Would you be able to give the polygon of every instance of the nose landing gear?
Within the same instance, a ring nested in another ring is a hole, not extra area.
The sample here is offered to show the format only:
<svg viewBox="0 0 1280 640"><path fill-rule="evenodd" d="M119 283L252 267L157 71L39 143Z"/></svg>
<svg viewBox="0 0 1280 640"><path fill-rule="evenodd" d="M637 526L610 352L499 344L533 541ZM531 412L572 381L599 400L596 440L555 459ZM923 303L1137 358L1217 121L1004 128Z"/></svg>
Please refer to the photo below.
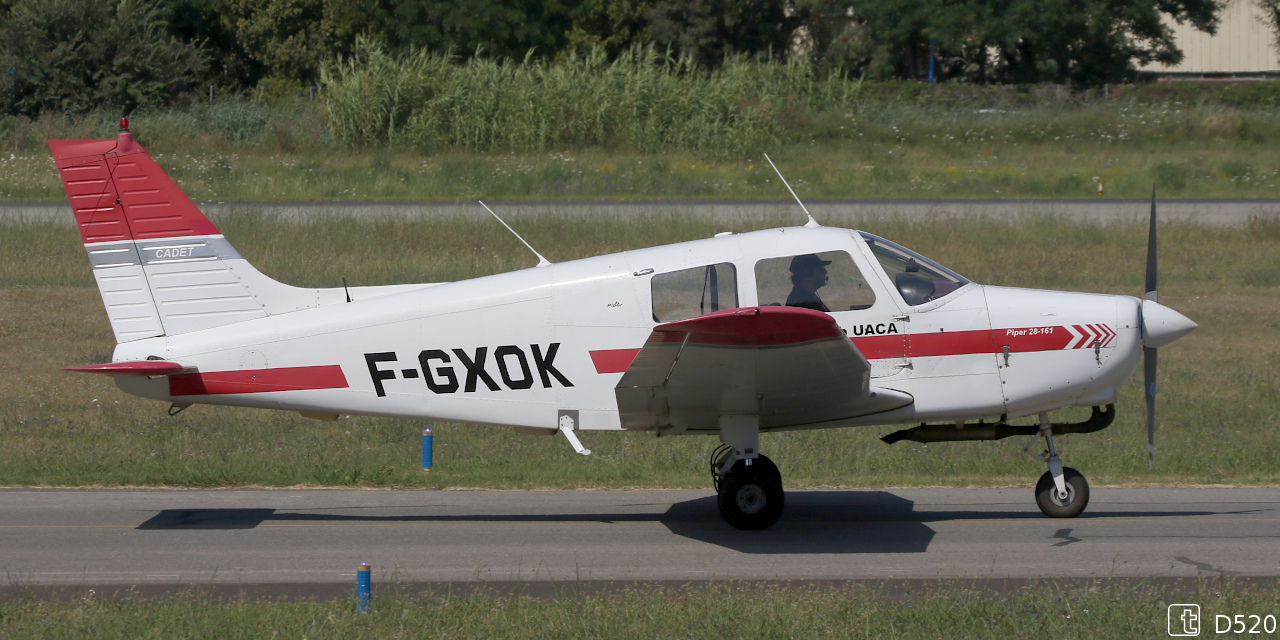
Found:
<svg viewBox="0 0 1280 640"><path fill-rule="evenodd" d="M1042 475L1036 485L1035 494L1037 505L1046 516L1053 518L1074 518L1086 509L1089 499L1089 488L1084 476L1072 468L1064 467L1057 453L1053 442L1052 427L1047 413L1040 413L1040 430L1024 448L1024 452L1036 459L1048 464L1049 470ZM1046 450L1044 454L1035 453L1030 449L1041 436L1045 440Z"/></svg>

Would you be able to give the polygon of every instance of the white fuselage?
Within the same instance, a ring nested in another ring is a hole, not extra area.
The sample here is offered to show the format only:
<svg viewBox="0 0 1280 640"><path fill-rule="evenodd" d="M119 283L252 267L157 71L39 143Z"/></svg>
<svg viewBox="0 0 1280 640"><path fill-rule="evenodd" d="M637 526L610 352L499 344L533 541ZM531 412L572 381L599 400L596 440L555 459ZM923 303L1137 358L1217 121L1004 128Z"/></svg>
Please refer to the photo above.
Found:
<svg viewBox="0 0 1280 640"><path fill-rule="evenodd" d="M757 306L756 261L777 257L829 251L847 251L875 295L870 308L830 312L872 365L871 387L911 394L915 402L905 407L843 422L848 425L1013 418L1067 407L1113 403L1117 386L1135 371L1141 346L1140 302L1131 297L1045 291L967 284L938 299L910 307L857 233L845 229L796 227L745 233L614 254L344 302L341 297L314 307L181 334L125 342L116 347L115 361L161 359L195 367L200 377L115 377L122 390L179 404L207 403L324 413L373 415L554 429L561 410L579 411L578 429L620 430L615 385L656 324L650 282L655 275L718 263L731 263L736 273L737 306Z"/></svg>

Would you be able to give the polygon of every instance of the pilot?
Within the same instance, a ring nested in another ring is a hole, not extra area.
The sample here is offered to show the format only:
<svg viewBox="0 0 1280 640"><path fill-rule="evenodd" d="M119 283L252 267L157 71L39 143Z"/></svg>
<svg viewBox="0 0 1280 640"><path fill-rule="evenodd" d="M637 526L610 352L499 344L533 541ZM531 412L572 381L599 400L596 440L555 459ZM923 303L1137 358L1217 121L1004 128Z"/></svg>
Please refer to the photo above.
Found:
<svg viewBox="0 0 1280 640"><path fill-rule="evenodd" d="M831 312L815 291L825 285L828 281L828 272L826 268L832 261L821 260L816 254L795 255L790 264L791 280L793 284L793 288L786 301L786 306L806 308L824 312Z"/></svg>

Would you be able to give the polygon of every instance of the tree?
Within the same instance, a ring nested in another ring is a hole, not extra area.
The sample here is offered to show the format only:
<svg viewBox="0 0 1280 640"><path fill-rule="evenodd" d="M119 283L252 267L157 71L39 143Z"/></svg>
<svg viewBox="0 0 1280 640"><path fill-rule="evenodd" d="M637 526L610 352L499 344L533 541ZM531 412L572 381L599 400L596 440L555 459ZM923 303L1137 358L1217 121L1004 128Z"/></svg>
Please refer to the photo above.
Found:
<svg viewBox="0 0 1280 640"><path fill-rule="evenodd" d="M222 16L223 25L234 34L237 44L252 59L261 65L263 75L274 79L307 83L313 82L317 77L321 66L337 49L334 26L328 15L325 0L228 0Z"/></svg>
<svg viewBox="0 0 1280 640"><path fill-rule="evenodd" d="M931 41L936 56L938 77L977 82L1040 83L1067 83L1084 86L1132 79L1138 66L1155 61L1173 65L1182 60L1171 29L1162 21L1165 16L1213 34L1222 4L1217 0L909 0L865 0L854 4L799 0L796 6L808 24L823 25L823 15L840 15L842 9L851 15L836 33L814 38L815 55L874 77L922 78L926 74Z"/></svg>
<svg viewBox="0 0 1280 640"><path fill-rule="evenodd" d="M237 37L233 20L224 19L230 9L229 0L168 0L170 32L181 41L200 43L210 55L210 67L206 80L226 89L237 90L255 85L264 74L263 64L253 57Z"/></svg>
<svg viewBox="0 0 1280 640"><path fill-rule="evenodd" d="M1259 8L1262 10L1262 20L1272 31L1277 49L1280 50L1280 0L1257 0Z"/></svg>
<svg viewBox="0 0 1280 640"><path fill-rule="evenodd" d="M531 51L538 57L550 57L561 51L567 44L575 7L574 0L471 0L464 2L449 0L332 0L333 21L352 42L355 34L363 33L383 42L391 49L421 48L438 51L451 50L464 57L479 51L489 56L522 59Z"/></svg>
<svg viewBox="0 0 1280 640"><path fill-rule="evenodd" d="M647 43L648 14L654 7L654 0L584 0L573 11L572 25L568 34L568 47L584 51L600 46L611 58L632 46Z"/></svg>
<svg viewBox="0 0 1280 640"><path fill-rule="evenodd" d="M1212 34L1216 31L1221 4L1215 0L1022 0L982 0L982 7L990 16L986 27L979 32L979 38L999 50L990 72L998 81L1019 83L1040 82L1069 82L1076 85L1095 85L1132 78L1138 65L1156 62L1172 65L1181 61L1184 54L1177 48L1172 30L1162 21L1162 13L1180 23L1189 22L1199 30Z"/></svg>
<svg viewBox="0 0 1280 640"><path fill-rule="evenodd" d="M665 0L648 13L649 34L655 43L671 47L682 54L692 55L704 64L718 65L726 55L736 53L759 54L771 52L777 56L785 56L790 46L793 32L800 23L798 18L787 15L785 0Z"/></svg>
<svg viewBox="0 0 1280 640"><path fill-rule="evenodd" d="M208 57L199 45L180 41L169 33L164 9L158 0L123 0L111 3L94 0L13 0L0 25L0 69L7 71L7 82L0 83L0 108L6 113L33 117L44 111L79 113L106 107L126 114L140 107L162 105L197 85L207 67Z"/></svg>

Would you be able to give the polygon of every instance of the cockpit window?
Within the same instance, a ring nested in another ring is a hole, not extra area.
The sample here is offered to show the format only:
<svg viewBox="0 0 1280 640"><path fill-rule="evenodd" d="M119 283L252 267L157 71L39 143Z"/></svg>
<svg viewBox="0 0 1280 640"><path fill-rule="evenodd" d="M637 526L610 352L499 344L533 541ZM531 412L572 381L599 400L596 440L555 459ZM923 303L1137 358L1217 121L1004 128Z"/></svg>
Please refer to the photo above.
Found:
<svg viewBox="0 0 1280 640"><path fill-rule="evenodd" d="M914 306L943 297L970 282L968 280L943 266L909 249L869 233L860 232L879 262L891 279L907 304Z"/></svg>
<svg viewBox="0 0 1280 640"><path fill-rule="evenodd" d="M844 251L823 252L764 259L757 262L755 268L759 304L807 308L827 312L869 309L875 302L875 295L850 255Z"/></svg>
<svg viewBox="0 0 1280 640"><path fill-rule="evenodd" d="M722 263L655 275L651 281L653 319L657 322L673 322L739 306L736 285L736 269L732 263Z"/></svg>

